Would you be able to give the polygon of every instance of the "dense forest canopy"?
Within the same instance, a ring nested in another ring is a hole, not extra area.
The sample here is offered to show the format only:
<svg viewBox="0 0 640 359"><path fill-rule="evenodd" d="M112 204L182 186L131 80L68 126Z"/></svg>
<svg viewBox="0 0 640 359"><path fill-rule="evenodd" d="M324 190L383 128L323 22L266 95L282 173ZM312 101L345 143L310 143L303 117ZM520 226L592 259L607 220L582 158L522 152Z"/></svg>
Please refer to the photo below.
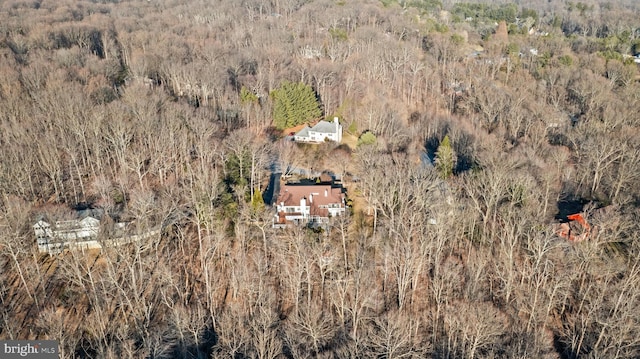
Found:
<svg viewBox="0 0 640 359"><path fill-rule="evenodd" d="M640 250L638 217L640 202L640 9L636 1L561 1L309 0L131 1L7 0L0 9L0 339L52 339L60 341L61 358L397 358L401 357L466 358L640 358ZM345 215L330 218L327 226L273 228L274 174L292 178L319 172L337 177L346 190L350 208ZM101 249L69 250L53 255L38 252L33 224L74 219L82 209L102 213ZM339 117L345 131L342 143L299 144L288 140L293 126ZM558 226L579 212L588 224L564 223L584 236L559 235ZM110 246L124 222L136 240L118 247Z"/></svg>

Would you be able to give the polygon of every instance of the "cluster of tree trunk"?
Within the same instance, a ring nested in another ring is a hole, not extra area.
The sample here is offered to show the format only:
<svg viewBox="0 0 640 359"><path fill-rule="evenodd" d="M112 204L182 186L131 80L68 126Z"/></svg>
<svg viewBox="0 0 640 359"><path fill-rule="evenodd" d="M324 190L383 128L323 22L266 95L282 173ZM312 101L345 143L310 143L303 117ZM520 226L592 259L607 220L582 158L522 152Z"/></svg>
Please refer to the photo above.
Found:
<svg viewBox="0 0 640 359"><path fill-rule="evenodd" d="M489 24L454 20L439 10L453 10L451 3L359 0L199 1L9 1L0 4L0 331L0 339L59 339L61 358L295 358L506 357L571 358L586 357L631 358L640 356L640 249L638 220L640 199L640 88L637 65L631 60L640 31L633 26L636 4L582 4L579 9L554 2L530 1L526 13L538 12L536 27L548 35L510 32L505 43L484 35ZM332 218L326 230L272 228L273 209L262 201L271 172L290 168L339 173L353 208L344 216ZM38 253L32 227L39 215L63 218L79 204L102 208L109 218L130 221L141 230L162 226L161 234L131 245L94 251L75 251L52 257ZM275 128L273 91L288 83L310 86L325 117L341 116L347 144L300 145L283 141ZM594 229L585 242L572 243L557 236L553 224L574 209L574 203ZM373 140L356 141L362 133L373 134Z"/></svg>

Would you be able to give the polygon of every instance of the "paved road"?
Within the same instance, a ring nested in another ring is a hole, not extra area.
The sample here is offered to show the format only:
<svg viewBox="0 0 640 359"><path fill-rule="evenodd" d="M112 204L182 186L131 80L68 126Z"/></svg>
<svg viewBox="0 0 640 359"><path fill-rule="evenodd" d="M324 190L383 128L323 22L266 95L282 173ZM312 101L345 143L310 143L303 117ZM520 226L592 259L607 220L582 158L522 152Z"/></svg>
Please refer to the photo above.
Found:
<svg viewBox="0 0 640 359"><path fill-rule="evenodd" d="M280 182L281 172L275 172L271 174L268 186L263 196L264 203L270 205L274 205L280 190Z"/></svg>

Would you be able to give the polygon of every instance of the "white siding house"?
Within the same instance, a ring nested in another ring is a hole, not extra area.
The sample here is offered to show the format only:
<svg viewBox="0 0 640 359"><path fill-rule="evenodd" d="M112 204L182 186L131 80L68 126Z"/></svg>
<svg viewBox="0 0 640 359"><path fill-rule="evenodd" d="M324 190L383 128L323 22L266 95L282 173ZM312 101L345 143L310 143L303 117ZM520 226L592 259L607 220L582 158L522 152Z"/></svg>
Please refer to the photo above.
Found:
<svg viewBox="0 0 640 359"><path fill-rule="evenodd" d="M39 220L33 227L36 238L39 251L43 253L55 254L60 253L66 248L78 248L82 249L97 248L102 248L97 240L100 228L100 221L90 216L88 216L81 220L56 221L53 226L43 220Z"/></svg>
<svg viewBox="0 0 640 359"><path fill-rule="evenodd" d="M130 234L127 228L129 223L115 223L112 234L109 230L101 231L101 227L100 220L90 216L81 219L60 221L56 221L53 225L41 219L33 225L34 232L36 239L39 252L52 255L61 253L66 249L70 250L99 249L105 246L117 246L142 240L150 237L159 235L162 232L160 226L142 233L136 234ZM98 238L102 232L101 239Z"/></svg>
<svg viewBox="0 0 640 359"><path fill-rule="evenodd" d="M328 140L340 143L342 139L342 134L343 130L338 118L339 117L334 117L334 122L322 121L318 122L314 127L306 127L294 135L294 141L308 143L321 143Z"/></svg>

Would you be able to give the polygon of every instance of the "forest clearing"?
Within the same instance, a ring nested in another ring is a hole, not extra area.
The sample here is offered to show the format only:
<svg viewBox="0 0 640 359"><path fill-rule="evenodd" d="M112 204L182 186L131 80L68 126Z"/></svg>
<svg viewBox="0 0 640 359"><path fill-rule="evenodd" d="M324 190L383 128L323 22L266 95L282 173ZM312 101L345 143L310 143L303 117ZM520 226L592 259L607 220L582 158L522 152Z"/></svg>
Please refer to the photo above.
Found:
<svg viewBox="0 0 640 359"><path fill-rule="evenodd" d="M419 0L193 0L10 0L0 3L0 340L59 340L61 358L640 358L640 116L640 31L638 2L532 0L514 3Z"/></svg>

